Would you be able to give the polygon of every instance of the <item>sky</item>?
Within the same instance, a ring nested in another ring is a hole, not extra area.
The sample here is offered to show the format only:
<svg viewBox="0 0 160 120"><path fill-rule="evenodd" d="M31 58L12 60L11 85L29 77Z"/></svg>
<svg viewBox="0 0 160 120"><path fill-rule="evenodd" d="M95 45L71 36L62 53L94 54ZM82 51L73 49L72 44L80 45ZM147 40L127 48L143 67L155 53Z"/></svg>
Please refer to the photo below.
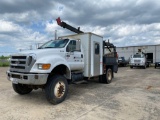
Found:
<svg viewBox="0 0 160 120"><path fill-rule="evenodd" d="M115 46L119 47L145 45L153 45L160 44L160 4L159 0L102 0L0 0L0 55L9 55L18 51L23 50L34 48L37 44L41 44L55 38L55 31L57 31L57 36L62 36L72 34L76 34L72 32L57 25L56 20L60 16L61 20L77 28L80 27L80 30L86 32L92 32L99 35L103 36L103 40L110 40Z"/></svg>

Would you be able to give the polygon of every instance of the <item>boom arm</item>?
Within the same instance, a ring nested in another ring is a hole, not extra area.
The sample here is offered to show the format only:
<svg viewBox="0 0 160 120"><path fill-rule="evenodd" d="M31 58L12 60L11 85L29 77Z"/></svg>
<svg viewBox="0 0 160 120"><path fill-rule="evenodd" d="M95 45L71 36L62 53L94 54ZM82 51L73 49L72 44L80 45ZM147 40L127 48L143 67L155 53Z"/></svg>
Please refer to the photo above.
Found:
<svg viewBox="0 0 160 120"><path fill-rule="evenodd" d="M80 31L80 27L77 28L79 29L77 29L62 21L61 20L59 16L56 20L58 25L71 31L79 34L80 33L85 33L82 31Z"/></svg>

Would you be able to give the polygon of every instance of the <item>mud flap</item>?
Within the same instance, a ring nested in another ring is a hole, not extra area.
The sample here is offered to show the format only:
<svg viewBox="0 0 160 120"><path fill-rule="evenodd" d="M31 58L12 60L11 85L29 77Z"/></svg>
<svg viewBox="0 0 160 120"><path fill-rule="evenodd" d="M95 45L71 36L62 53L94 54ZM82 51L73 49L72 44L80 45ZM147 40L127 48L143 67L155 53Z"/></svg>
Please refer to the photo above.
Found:
<svg viewBox="0 0 160 120"><path fill-rule="evenodd" d="M113 72L117 73L118 71L118 64L117 64L113 66Z"/></svg>

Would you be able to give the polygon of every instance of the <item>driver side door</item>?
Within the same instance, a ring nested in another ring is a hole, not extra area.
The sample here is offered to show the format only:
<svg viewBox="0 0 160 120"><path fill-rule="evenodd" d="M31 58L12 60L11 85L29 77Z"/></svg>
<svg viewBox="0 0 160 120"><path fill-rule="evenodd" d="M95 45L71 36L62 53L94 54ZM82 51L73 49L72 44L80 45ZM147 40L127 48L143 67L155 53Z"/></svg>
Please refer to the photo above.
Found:
<svg viewBox="0 0 160 120"><path fill-rule="evenodd" d="M71 40L66 48L66 56L65 56L68 63L69 63L71 70L79 70L83 68L84 67L83 54L81 51L80 46L80 41L76 40Z"/></svg>

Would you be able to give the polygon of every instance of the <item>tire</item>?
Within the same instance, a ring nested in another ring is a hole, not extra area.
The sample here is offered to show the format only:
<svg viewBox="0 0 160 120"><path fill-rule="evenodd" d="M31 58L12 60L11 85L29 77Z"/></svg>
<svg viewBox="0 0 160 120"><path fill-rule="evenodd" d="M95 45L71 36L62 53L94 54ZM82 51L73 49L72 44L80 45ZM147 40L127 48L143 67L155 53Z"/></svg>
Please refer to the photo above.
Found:
<svg viewBox="0 0 160 120"><path fill-rule="evenodd" d="M131 70L133 67L134 66L130 66Z"/></svg>
<svg viewBox="0 0 160 120"><path fill-rule="evenodd" d="M105 83L110 84L112 81L113 75L112 70L113 69L109 68L108 67L107 72L105 76Z"/></svg>
<svg viewBox="0 0 160 120"><path fill-rule="evenodd" d="M50 103L55 105L60 103L64 101L67 95L68 91L68 84L66 78L62 77L64 76L58 75L54 75L56 76L51 77L48 81L46 85L45 90L46 97L47 99Z"/></svg>
<svg viewBox="0 0 160 120"><path fill-rule="evenodd" d="M155 64L155 70L157 66Z"/></svg>
<svg viewBox="0 0 160 120"><path fill-rule="evenodd" d="M23 84L16 84L12 83L12 86L15 92L21 95L24 95L30 93L33 89L28 87L27 85Z"/></svg>
<svg viewBox="0 0 160 120"><path fill-rule="evenodd" d="M144 68L142 69L146 69L146 65L142 67Z"/></svg>
<svg viewBox="0 0 160 120"><path fill-rule="evenodd" d="M125 67L128 65L125 63L124 66Z"/></svg>

